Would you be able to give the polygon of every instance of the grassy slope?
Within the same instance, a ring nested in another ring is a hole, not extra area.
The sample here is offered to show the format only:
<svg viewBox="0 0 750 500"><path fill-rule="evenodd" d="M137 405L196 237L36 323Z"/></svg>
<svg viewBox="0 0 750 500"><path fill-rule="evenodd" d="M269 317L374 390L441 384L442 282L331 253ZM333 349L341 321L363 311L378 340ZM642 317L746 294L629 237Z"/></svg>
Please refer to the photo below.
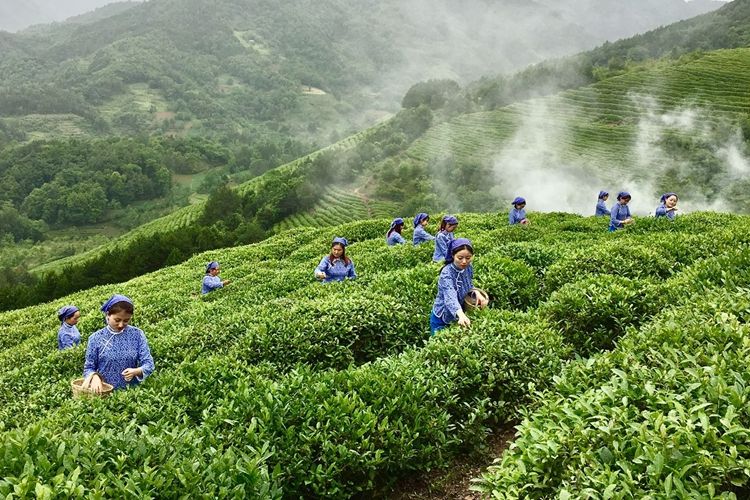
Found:
<svg viewBox="0 0 750 500"><path fill-rule="evenodd" d="M322 230L300 229L280 234L260 244L205 253L181 264L121 284L98 287L47 304L0 314L0 362L10 367L0 382L0 438L8 453L0 465L0 489L54 487L58 473L68 476L81 464L71 487L117 495L126 490L143 493L168 483L173 495L190 492L221 474L223 486L233 489L243 483L249 495L256 482L289 495L347 496L387 485L397 477L445 463L445 459L481 443L482 426L512 418L530 403L527 387L548 388L571 347L535 310L537 304L555 300L550 294L565 283L610 272L618 273L617 284L629 279L637 293L624 298L623 309L612 312L618 326L637 325L646 318L620 315L639 309L641 291L682 291L682 272L698 260L726 252L747 241L748 217L694 214L672 224L645 218L629 231L608 234L604 220L560 214L533 214L534 227L507 227L501 215L462 215L461 235L473 238L477 249L476 280L494 296L494 310L479 315L470 334L445 333L422 348L438 270L430 261L431 247L385 247L382 231L387 219L370 220ZM55 351L55 308L71 302L84 312L80 326L85 338L102 324L97 307L112 292L126 293L137 302L135 324L147 332L158 370L142 389L121 393L102 403L69 400L69 381L80 373L85 349ZM347 235L360 279L349 284L323 286L313 281L312 271L334 235ZM204 261L218 259L232 285L203 299L197 295ZM526 314L509 312L529 308Z"/></svg>

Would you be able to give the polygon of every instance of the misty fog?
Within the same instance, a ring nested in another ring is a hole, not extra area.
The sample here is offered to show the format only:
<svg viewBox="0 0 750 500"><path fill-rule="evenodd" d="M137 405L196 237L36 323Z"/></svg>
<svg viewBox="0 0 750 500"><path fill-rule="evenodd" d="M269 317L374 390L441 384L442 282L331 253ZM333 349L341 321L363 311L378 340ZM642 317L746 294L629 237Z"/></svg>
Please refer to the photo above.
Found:
<svg viewBox="0 0 750 500"><path fill-rule="evenodd" d="M71 17L80 15L106 5L116 3L111 0L0 0L0 30L14 32L24 29L32 25L63 21ZM144 0L128 0L132 3L137 3Z"/></svg>
<svg viewBox="0 0 750 500"><path fill-rule="evenodd" d="M651 96L631 94L630 99L640 110L633 143L620 162L609 161L593 163L595 158L580 157L577 161L571 161L568 152L569 123L554 112L554 99L539 99L532 104L511 139L506 142L494 161L495 187L492 191L501 199L511 200L515 196L526 197L528 210L545 212L554 211L593 215L598 193L602 189L611 193L607 206L614 204L617 191L629 191L633 198L629 205L634 215L652 215L659 202L659 179L668 168L676 179L689 177L696 165L666 152L662 141L669 134L675 134L711 145L711 154L721 170L719 191L711 196L694 190L682 192L676 187L667 191L677 190L680 197L680 213L705 210L724 211L731 205L727 202L733 183L750 174L750 161L738 127L730 124L721 124L719 132L711 123L711 111L697 106L684 106L665 112Z"/></svg>

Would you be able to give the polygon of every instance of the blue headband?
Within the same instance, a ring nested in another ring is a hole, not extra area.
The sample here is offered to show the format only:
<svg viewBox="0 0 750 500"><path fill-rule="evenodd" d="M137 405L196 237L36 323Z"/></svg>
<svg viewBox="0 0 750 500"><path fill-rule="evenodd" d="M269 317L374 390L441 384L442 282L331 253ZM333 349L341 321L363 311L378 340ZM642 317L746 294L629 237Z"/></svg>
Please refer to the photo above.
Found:
<svg viewBox="0 0 750 500"><path fill-rule="evenodd" d="M445 215L442 220L447 224L456 225L458 224L458 220L455 216L449 215Z"/></svg>
<svg viewBox="0 0 750 500"><path fill-rule="evenodd" d="M604 196L608 196L610 194L606 191L600 191L598 195L598 199L602 199Z"/></svg>
<svg viewBox="0 0 750 500"><path fill-rule="evenodd" d="M71 305L67 305L58 310L57 317L62 322L71 317L79 310L76 306Z"/></svg>
<svg viewBox="0 0 750 500"><path fill-rule="evenodd" d="M429 219L429 215L425 213L419 213L414 217L414 221L413 224L415 228L425 219Z"/></svg>
<svg viewBox="0 0 750 500"><path fill-rule="evenodd" d="M348 246L348 242L346 238L342 237L336 237L333 239L332 246L336 244L340 244L344 247Z"/></svg>
<svg viewBox="0 0 750 500"><path fill-rule="evenodd" d="M215 261L209 262L206 267L206 274L210 272L212 269L216 269L220 267L218 262Z"/></svg>
<svg viewBox="0 0 750 500"><path fill-rule="evenodd" d="M526 200L522 197L517 197L513 200L512 205L522 204L526 204Z"/></svg>
<svg viewBox="0 0 750 500"><path fill-rule="evenodd" d="M106 314L107 314L113 305L120 302L124 302L128 303L133 307L133 303L131 299L123 295L118 294L114 294L112 297L103 304L100 310Z"/></svg>
<svg viewBox="0 0 750 500"><path fill-rule="evenodd" d="M624 198L632 198L630 194L630 193L623 191L621 192L619 192L617 196L617 200L620 200Z"/></svg>
<svg viewBox="0 0 750 500"><path fill-rule="evenodd" d="M459 238L450 241L448 245L445 263L448 264L453 262L454 258L455 249L465 245L469 247L473 254L473 248L472 244L470 240L466 238Z"/></svg>
<svg viewBox="0 0 750 500"><path fill-rule="evenodd" d="M403 218L397 218L393 220L390 226L390 230L394 229L396 226L405 224Z"/></svg>
<svg viewBox="0 0 750 500"><path fill-rule="evenodd" d="M663 204L669 197L674 196L678 199L678 198L677 194L673 192L669 192L662 195L660 200Z"/></svg>

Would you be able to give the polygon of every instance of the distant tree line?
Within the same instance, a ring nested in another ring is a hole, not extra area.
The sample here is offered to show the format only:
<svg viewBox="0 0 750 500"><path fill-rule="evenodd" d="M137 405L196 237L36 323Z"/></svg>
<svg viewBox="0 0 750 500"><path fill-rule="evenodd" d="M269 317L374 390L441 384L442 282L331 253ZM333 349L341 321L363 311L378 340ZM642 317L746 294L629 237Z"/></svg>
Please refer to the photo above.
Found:
<svg viewBox="0 0 750 500"><path fill-rule="evenodd" d="M172 174L193 174L221 167L228 173L248 172L248 176L258 176L270 169L307 153L314 146L283 137L267 135L259 138L245 137L241 144L227 145L206 139L161 137L56 140L7 145L0 156L0 181L4 187L0 194L0 203L6 220L15 220L17 225L0 224L0 234L12 234L15 240L41 238L46 225L57 227L80 226L108 220L110 210L128 207L140 201L161 199L168 195L172 187ZM209 182L203 189L215 187L216 182ZM219 177L210 175L208 181Z"/></svg>

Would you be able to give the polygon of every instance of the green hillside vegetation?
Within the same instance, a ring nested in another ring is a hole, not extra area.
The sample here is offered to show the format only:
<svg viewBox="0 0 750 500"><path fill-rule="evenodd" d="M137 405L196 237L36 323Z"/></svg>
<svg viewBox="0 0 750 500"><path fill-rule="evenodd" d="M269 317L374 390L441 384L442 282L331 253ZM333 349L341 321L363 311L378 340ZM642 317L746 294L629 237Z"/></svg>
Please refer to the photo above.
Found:
<svg viewBox="0 0 750 500"><path fill-rule="evenodd" d="M279 3L262 0L162 0L129 5L112 6L67 22L14 34L0 33L0 120L27 138L51 138L63 134L76 135L141 134L195 135L249 139L275 132L323 144L372 124L376 112L395 111L397 102L410 83L430 76L468 80L490 72L508 72L544 59L574 53L605 41L607 35L598 31L608 11L617 8L619 23L609 29L612 38L636 32L712 8L709 4L696 9L679 0L664 0L655 9L648 0L632 1L624 9L614 1L593 10L582 26L577 5L512 0L490 5L484 0L469 0L459 7L448 1L380 2L323 0L315 3L300 1ZM537 30L534 38L520 35ZM323 92L304 92L312 86Z"/></svg>
<svg viewBox="0 0 750 500"><path fill-rule="evenodd" d="M186 198L196 191L210 191L212 184L220 184L220 169L226 175L256 176L275 166L285 163L309 151L310 147L290 140L280 143L264 141L232 148L207 139L163 137L90 139L41 141L7 147L0 158L0 179L5 187L0 202L8 202L26 218L42 221L57 228L87 225L115 219L123 207L138 207L139 202L172 200L172 204L179 203L178 197ZM187 194L181 194L181 179L209 172L200 185L186 187ZM14 233L17 239L24 238Z"/></svg>
<svg viewBox="0 0 750 500"><path fill-rule="evenodd" d="M46 283L25 294L7 289L8 307L18 306L100 283L121 281L168 263L178 263L197 251L257 240L277 224L291 217L281 228L305 224L329 224L335 221L336 202L329 207L321 199L331 186L367 183L362 194L373 200L393 202L391 216L407 216L425 209L433 212L447 209L498 210L513 193L494 177L495 161L502 153L506 158L538 148L534 136L524 137L524 123L533 122L535 130L556 131L545 152L553 166L563 163L602 183L619 183L624 176L637 179L639 175L652 180L655 200L665 190L678 190L686 201L700 202L719 196L727 199L731 209L748 211L747 181L733 174L722 149L747 120L750 103L744 90L750 77L750 49L734 49L647 63L593 85L552 96L518 103L496 111L463 114L445 121L445 107L432 111L425 105L405 109L396 119L236 187L237 196L200 203L153 222L98 249L35 270L40 275L49 269L64 270L65 282L49 274ZM651 158L656 164L638 158L638 132L641 121L656 113L678 112L684 108L703 110L697 117L706 133L667 126L652 146L664 155ZM653 104L640 104L637 100L646 95ZM745 153L746 143L740 140L739 153ZM213 202L217 208L204 212Z"/></svg>
<svg viewBox="0 0 750 500"><path fill-rule="evenodd" d="M518 446L510 451L500 474L487 477L483 487L501 492L538 492L538 496L583 496L605 484L613 492L637 492L637 496L668 494L741 496L747 489L748 427L746 327L750 218L699 213L668 221L643 218L625 232L607 233L605 220L558 214L532 214L532 227L506 227L504 214L460 215L459 234L475 241L475 279L493 298L491 309L474 313L470 331L452 327L426 342L438 268L430 262L431 246L386 247L383 237L384 218L326 228L289 230L258 244L210 252L123 284L98 287L46 304L1 314L0 357L8 368L0 381L0 438L5 459L0 462L0 495L148 496L345 497L386 491L400 478L447 465L454 456L481 447L490 428L536 410L537 432L524 423ZM84 313L79 327L84 337L102 326L99 305L113 292L129 294L136 302L135 324L147 333L157 370L141 387L95 401L70 400L70 380L80 375L85 347L56 352L54 311L63 304L75 303ZM348 237L358 280L321 286L311 274L335 234ZM234 281L226 288L201 298L198 293L204 262L216 259L222 263L223 276ZM549 411L568 428L543 423ZM525 451L550 458L524 463ZM593 408L603 417L586 417Z"/></svg>
<svg viewBox="0 0 750 500"><path fill-rule="evenodd" d="M606 43L594 49L569 57L535 64L517 74L493 76L486 75L467 87L468 98L483 110L493 110L524 99L552 94L571 88L575 88L628 71L630 66L654 59L666 58L677 59L689 53L727 49L750 47L750 2L746 0L735 0L712 12L664 26L630 38Z"/></svg>
<svg viewBox="0 0 750 500"><path fill-rule="evenodd" d="M358 220L374 218L387 218L398 212L397 203L381 201L373 201L362 195L336 187L327 190L322 196L320 200L310 211L297 213L281 221L273 228L277 231L301 227L315 227L334 226Z"/></svg>
<svg viewBox="0 0 750 500"><path fill-rule="evenodd" d="M536 149L545 149L536 159L544 161L546 155L548 165L525 165L551 171L563 165L572 165L603 184L621 184L622 180L655 177L653 195L674 189L687 199L699 201L721 195L728 197L732 209L743 211L750 209L745 195L746 181L732 175L732 167L724 156L723 148L734 141L737 131L745 131L736 147L746 155L748 117L750 113L750 99L746 91L750 78L750 48L689 54L677 60L660 60L635 66L625 73L588 86L563 92L557 95L519 102L495 111L464 114L433 127L412 145L401 158L390 159L381 166L381 175L388 175L396 169L410 169L420 182L399 183L404 192L424 194L426 203L434 205L429 193L445 194L434 181L435 177L451 175L451 183L460 186L455 195L463 208L478 210L492 197L492 188L499 188L506 198L515 195L492 175L499 159L523 158ZM675 123L660 123L660 136L643 139L638 136L643 122L668 114L678 115L685 111L694 111L696 124L689 127ZM662 156L640 157L644 143L664 152ZM509 167L499 164L500 180Z"/></svg>
<svg viewBox="0 0 750 500"><path fill-rule="evenodd" d="M733 141L735 125L742 125L746 138L750 133L742 87L745 83L746 52L696 54L640 64L594 66L595 54L631 43L627 40L598 49L585 57L532 67L504 81L484 80L462 91L451 80L435 80L414 86L402 100L406 111L387 124L340 142L324 154L314 154L260 181L238 185L239 198L221 189L208 200L215 208L204 211L202 198L173 190L169 197L197 204L83 255L38 268L36 275L70 266L64 283L52 274L42 284L30 275L21 276L25 289L15 290L12 283L0 290L2 307L7 309L47 299L98 283L120 281L164 265L179 262L198 251L257 240L274 228L341 222L363 212L322 198L332 187L343 186L367 199L368 215L405 215L422 210L492 210L503 206L513 187L496 182L498 152L510 158L517 152L542 151L542 157L526 159L532 163L564 163L603 183L624 176L638 178L640 172L652 172L655 159L634 161L634 146L640 121L651 112L678 112L682 107L700 105L698 118L710 125L710 130L664 129L651 147L667 159L656 179L648 178L655 191L677 189L690 201L703 201L719 194L732 200L729 208L747 210L746 183L728 174L726 145ZM205 192L226 181L228 174L233 185L299 155L306 146L284 139L284 131L258 137L249 143L231 141L223 146L229 163L203 177L199 189ZM692 29L696 20L652 32L672 33L686 41L702 40L708 25L732 22L733 31L740 33L742 14L750 4L740 0L698 20L703 30ZM134 224L175 204L167 198L121 210L86 211L84 216L108 217ZM602 77L601 83L545 99L518 101L532 92L547 93L561 86L578 86ZM35 236L44 227L30 219L31 213L22 211L17 216L19 237ZM554 144L546 149L525 136L531 120L531 133L545 128L556 131ZM145 107L156 94L154 88L138 82L126 84ZM656 98L655 105L635 105L633 93ZM500 102L518 103L486 114L473 111L494 107ZM219 74L223 86L233 87L237 80L229 73ZM435 125L426 136L405 151L431 123ZM721 93L712 74L722 74ZM14 129L0 126L0 131L12 136ZM746 146L739 144L736 150L741 157ZM149 257L138 253L151 248Z"/></svg>
<svg viewBox="0 0 750 500"><path fill-rule="evenodd" d="M402 111L394 119L283 166L233 188L225 185L216 189L207 200L180 209L167 216L145 224L105 244L77 255L47 263L30 270L34 275L11 276L0 288L0 308L6 310L36 303L100 284L120 282L167 265L179 263L194 254L204 250L260 241L279 223L288 217L309 210L333 185L350 184L388 154L395 154L404 149L430 126L432 115L429 109L421 107ZM390 203L367 203L371 211L383 214Z"/></svg>

